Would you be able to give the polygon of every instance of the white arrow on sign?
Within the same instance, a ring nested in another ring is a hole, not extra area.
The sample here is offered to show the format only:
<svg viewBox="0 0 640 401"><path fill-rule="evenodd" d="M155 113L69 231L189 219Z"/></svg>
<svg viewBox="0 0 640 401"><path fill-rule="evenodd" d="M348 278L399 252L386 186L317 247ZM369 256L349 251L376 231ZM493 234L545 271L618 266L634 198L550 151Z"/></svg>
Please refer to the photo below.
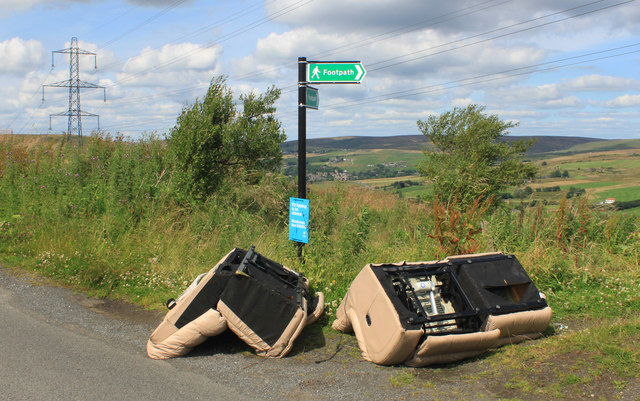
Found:
<svg viewBox="0 0 640 401"><path fill-rule="evenodd" d="M307 65L307 71L306 75L308 83L329 84L358 84L363 80L367 73L365 67L358 61L310 61Z"/></svg>
<svg viewBox="0 0 640 401"><path fill-rule="evenodd" d="M360 65L361 64L355 64L354 66L357 71L357 76L356 74L355 80L357 81L361 78L364 71L363 70Z"/></svg>

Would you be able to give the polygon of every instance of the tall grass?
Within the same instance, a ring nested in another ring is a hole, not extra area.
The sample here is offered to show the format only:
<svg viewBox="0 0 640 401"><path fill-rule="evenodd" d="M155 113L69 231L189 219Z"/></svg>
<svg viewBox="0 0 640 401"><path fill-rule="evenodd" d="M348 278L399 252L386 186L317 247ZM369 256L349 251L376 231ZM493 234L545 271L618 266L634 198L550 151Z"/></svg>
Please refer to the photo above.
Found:
<svg viewBox="0 0 640 401"><path fill-rule="evenodd" d="M505 250L509 249L517 255L540 289L548 294L558 316L591 317L624 316L640 309L640 298L636 290L640 282L640 220L638 216L591 208L585 198L561 201L555 210L545 210L540 204L537 208L513 211L499 210L489 218L483 236L489 243L490 248Z"/></svg>
<svg viewBox="0 0 640 401"><path fill-rule="evenodd" d="M499 208L487 216L481 207L452 217L440 208L406 201L392 194L345 183L318 184L311 187L310 243L303 248L303 262L297 258L297 249L288 239L288 197L296 194L293 180L273 174L251 181L227 181L215 195L202 202L177 202L172 196L171 176L165 165L165 144L154 136L134 143L122 139L96 135L84 143L43 140L34 144L14 138L0 142L0 261L34 270L97 295L126 299L151 307L160 307L167 298L177 296L196 275L209 269L233 247L248 248L252 243L261 254L304 273L316 289L326 292L328 320L353 279L366 263L429 260L445 256L446 244L438 234L461 219L474 220L461 234L466 247L478 252L497 251L516 254L539 288L546 293L557 317L611 316L622 317L640 308L637 290L640 279L640 216L594 210L582 199L564 201L552 210L544 207L511 209Z"/></svg>

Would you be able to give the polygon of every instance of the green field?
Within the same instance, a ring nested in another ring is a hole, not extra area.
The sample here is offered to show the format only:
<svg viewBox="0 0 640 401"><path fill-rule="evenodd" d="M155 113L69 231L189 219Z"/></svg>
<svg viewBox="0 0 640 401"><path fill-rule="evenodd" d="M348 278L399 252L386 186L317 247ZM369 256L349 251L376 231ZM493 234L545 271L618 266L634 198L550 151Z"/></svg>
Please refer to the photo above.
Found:
<svg viewBox="0 0 640 401"><path fill-rule="evenodd" d="M628 187L612 189L606 191L606 193L598 193L602 200L606 198L614 198L619 201L630 201L640 199L640 186L631 186L633 187Z"/></svg>
<svg viewBox="0 0 640 401"><path fill-rule="evenodd" d="M411 181L424 182L424 178L414 175L405 176L382 178L375 178L371 179L359 180L357 182L364 184L373 188L382 188L390 186L395 182L411 180Z"/></svg>
<svg viewBox="0 0 640 401"><path fill-rule="evenodd" d="M621 185L623 184L619 182L615 182L603 181L601 182L593 182L577 183L570 185L560 185L560 188L564 190L569 190L571 187L576 188L592 189L597 188L602 188Z"/></svg>
<svg viewBox="0 0 640 401"><path fill-rule="evenodd" d="M588 161L569 163L563 163L559 165L559 169L579 170L584 169L609 169L609 168L626 170L627 169L640 168L640 156L636 157L629 157L629 158L614 160Z"/></svg>
<svg viewBox="0 0 640 401"><path fill-rule="evenodd" d="M637 185L640 181L640 149L630 148L640 141L631 140L629 141L607 141L607 147L615 150L601 151L605 146L600 142L578 145L571 149L570 155L555 156L551 152L548 158L534 162L540 166L539 177L529 185L533 188L539 188L560 186L561 192L534 192L528 200L559 202L572 189L585 189L587 198L594 203L602 202L607 198L614 198L620 201L628 201L640 199L640 190ZM351 173L383 163L391 161L411 161L415 167L425 157L419 152L409 152L405 150L369 149L351 153L329 152L332 157L343 157L348 160L334 165ZM417 176L401 176L396 177L356 180L371 187L394 191L393 183L410 180L423 182L424 178ZM424 198L426 186L412 186L394 190L405 198ZM550 175L556 170L569 172L569 178L554 178ZM578 151L583 148L589 149L587 154ZM598 154L592 152L599 148ZM513 188L512 194L518 189Z"/></svg>
<svg viewBox="0 0 640 401"><path fill-rule="evenodd" d="M576 145L562 151L552 152L547 153L544 157L551 158L562 155L580 154L598 152L602 152L624 150L629 150L632 152L637 151L640 147L640 139L628 139L626 140L615 140L594 142Z"/></svg>
<svg viewBox="0 0 640 401"><path fill-rule="evenodd" d="M310 166L326 165L329 169L334 168L348 171L354 173L371 169L377 165L394 163L402 167L415 168L417 164L422 158L422 152L418 151L398 151L382 149L372 149L374 150L348 152L344 151L332 151L319 155L308 155L307 160Z"/></svg>

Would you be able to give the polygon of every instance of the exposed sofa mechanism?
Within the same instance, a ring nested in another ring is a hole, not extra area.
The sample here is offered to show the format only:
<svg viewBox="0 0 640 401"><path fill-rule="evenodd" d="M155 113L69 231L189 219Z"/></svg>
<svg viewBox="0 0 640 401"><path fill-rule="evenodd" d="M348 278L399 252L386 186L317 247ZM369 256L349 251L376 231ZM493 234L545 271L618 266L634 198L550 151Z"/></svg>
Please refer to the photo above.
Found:
<svg viewBox="0 0 640 401"><path fill-rule="evenodd" d="M316 321L324 310L324 295L311 296L308 291L308 280L302 275L257 253L253 246L247 251L235 248L208 272L199 276L178 299L168 301L167 305L170 310L148 340L147 351L150 358L163 359L185 355L193 348L213 336L219 335L228 328L254 349L258 355L269 357L282 357L288 353L293 343L304 327Z"/></svg>
<svg viewBox="0 0 640 401"><path fill-rule="evenodd" d="M388 264L368 264L355 278L337 311L337 318L332 325L335 329L345 332L354 331L364 358L375 363L385 365L403 363L410 366L424 366L436 363L448 363L477 355L490 348L539 337L549 324L552 311L515 256L498 253L451 256L441 261Z"/></svg>

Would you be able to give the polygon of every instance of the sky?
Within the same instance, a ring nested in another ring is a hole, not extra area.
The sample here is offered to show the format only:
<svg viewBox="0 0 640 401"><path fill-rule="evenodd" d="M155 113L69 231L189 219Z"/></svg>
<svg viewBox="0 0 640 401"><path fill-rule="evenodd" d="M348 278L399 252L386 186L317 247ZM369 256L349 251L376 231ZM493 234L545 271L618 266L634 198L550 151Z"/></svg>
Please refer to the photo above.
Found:
<svg viewBox="0 0 640 401"><path fill-rule="evenodd" d="M204 96L211 80L224 74L236 98L248 92L260 93L273 86L283 90L276 109L288 139L297 139L297 57L321 61L359 60L368 72L361 84L319 84L320 109L307 111L307 137L420 135L416 122L471 103L485 106L485 113L519 124L509 132L513 135L575 136L608 139L640 139L640 3L633 0L373 0L26 0L0 0L0 131L21 134L59 134L67 130L67 116L49 116L69 110L69 90L65 87L45 86L70 79L69 53L51 53L70 48L71 38L76 36L80 49L92 54L79 55L80 81L105 87L80 89L82 111L99 115L100 129L112 135L119 133L135 139L153 133L163 136L169 133L182 109ZM84 136L98 128L95 116L82 118Z"/></svg>

